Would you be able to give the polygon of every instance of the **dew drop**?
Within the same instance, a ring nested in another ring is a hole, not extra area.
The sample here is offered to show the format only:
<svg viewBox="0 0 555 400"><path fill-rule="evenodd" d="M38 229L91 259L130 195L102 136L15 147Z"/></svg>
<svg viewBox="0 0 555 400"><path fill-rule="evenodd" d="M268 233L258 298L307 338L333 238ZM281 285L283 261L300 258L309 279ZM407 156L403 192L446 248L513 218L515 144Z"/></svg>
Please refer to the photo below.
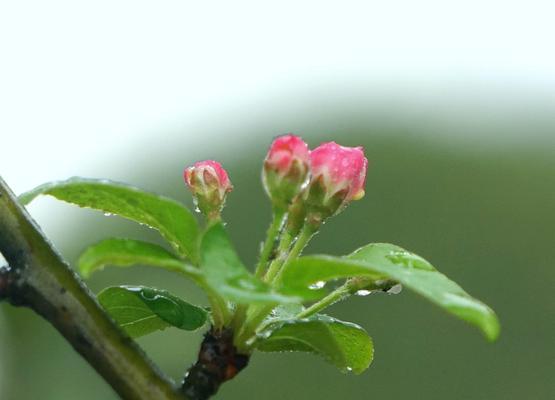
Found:
<svg viewBox="0 0 555 400"><path fill-rule="evenodd" d="M270 337L272 333L272 331L270 330L268 330L261 333L261 337L264 339L266 339Z"/></svg>
<svg viewBox="0 0 555 400"><path fill-rule="evenodd" d="M310 285L309 288L315 290L323 288L325 286L325 282L323 281L319 281L315 283Z"/></svg>
<svg viewBox="0 0 555 400"><path fill-rule="evenodd" d="M149 305L156 313L160 318L173 324L174 325L180 325L183 323L184 317L183 313L179 304L169 297L148 291L144 289L140 291L140 296L145 303Z"/></svg>
<svg viewBox="0 0 555 400"><path fill-rule="evenodd" d="M158 295L149 291L144 290L140 290L140 297L144 300L148 302L157 300L159 297Z"/></svg>
<svg viewBox="0 0 555 400"><path fill-rule="evenodd" d="M412 253L405 251L394 250L387 255L385 257L395 264L403 266L408 268L412 268L431 271L435 269L427 262L427 261L420 257Z"/></svg>
<svg viewBox="0 0 555 400"><path fill-rule="evenodd" d="M0 253L0 268L4 269L9 270L9 266L7 262L4 257Z"/></svg>
<svg viewBox="0 0 555 400"><path fill-rule="evenodd" d="M402 288L402 284L398 283L400 284L396 284L389 289L388 289L386 293L389 294L397 294L401 293L403 286Z"/></svg>
<svg viewBox="0 0 555 400"><path fill-rule="evenodd" d="M193 198L194 211L198 213L202 213L201 212L198 201L197 197L196 196L194 197Z"/></svg>

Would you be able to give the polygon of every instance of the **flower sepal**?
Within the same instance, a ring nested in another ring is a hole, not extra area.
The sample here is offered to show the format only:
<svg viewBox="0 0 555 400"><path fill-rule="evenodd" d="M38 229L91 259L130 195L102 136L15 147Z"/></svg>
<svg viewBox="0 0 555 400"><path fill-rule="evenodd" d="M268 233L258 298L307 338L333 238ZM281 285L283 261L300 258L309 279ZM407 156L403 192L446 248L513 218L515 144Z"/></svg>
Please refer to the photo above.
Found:
<svg viewBox="0 0 555 400"><path fill-rule="evenodd" d="M340 212L344 207L352 201L361 199L364 195L364 187L367 169L367 160L361 147L345 147L329 141L319 146L310 153L312 178L303 196L307 211L307 218L311 219L310 223L317 223Z"/></svg>
<svg viewBox="0 0 555 400"><path fill-rule="evenodd" d="M226 171L218 162L211 160L197 162L192 166L185 169L184 176L185 181L192 193L195 204L198 210L210 221L220 220L221 211L225 203L225 199L227 195L233 188Z"/></svg>
<svg viewBox="0 0 555 400"><path fill-rule="evenodd" d="M262 176L265 189L274 206L282 209L286 209L307 184L309 177L310 163L308 146L300 137L290 134L276 138L273 142L264 161L263 172Z"/></svg>

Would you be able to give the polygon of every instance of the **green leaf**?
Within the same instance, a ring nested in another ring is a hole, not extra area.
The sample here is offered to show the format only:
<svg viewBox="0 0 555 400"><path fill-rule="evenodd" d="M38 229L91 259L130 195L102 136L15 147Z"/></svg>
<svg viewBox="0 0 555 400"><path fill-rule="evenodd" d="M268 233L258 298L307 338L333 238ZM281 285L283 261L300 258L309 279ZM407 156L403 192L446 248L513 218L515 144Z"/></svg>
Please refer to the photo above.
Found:
<svg viewBox="0 0 555 400"><path fill-rule="evenodd" d="M373 358L373 344L372 340L365 330L356 324L345 322L323 315L316 315L307 319L285 321L271 326L268 330L261 333L261 337L256 345L259 350L269 352L297 351L314 353L323 356L326 360L345 372L350 371L359 374L368 368Z"/></svg>
<svg viewBox="0 0 555 400"><path fill-rule="evenodd" d="M288 288L287 292L301 291L309 285L319 281L327 281L335 279L362 276L378 280L385 279L392 279L426 298L456 316L478 327L490 341L494 341L498 337L500 329L499 322L493 310L483 303L473 298L458 285L439 272L424 259L397 246L389 244L370 244L345 257L319 256L312 256L302 257L293 262L285 272L283 278L283 286Z"/></svg>
<svg viewBox="0 0 555 400"><path fill-rule="evenodd" d="M22 194L19 198L23 204L28 204L39 195L50 195L58 199L83 207L92 208L106 213L115 214L148 226L157 230L170 243L180 256L187 256L195 261L197 252L198 226L194 217L188 209L174 200L127 185L106 180L97 180L81 178L72 178L68 180L49 183L40 186L26 193Z"/></svg>
<svg viewBox="0 0 555 400"><path fill-rule="evenodd" d="M182 300L166 291L142 286L120 286L107 288L98 294L98 299L103 308L108 312L118 325L122 328L132 337L136 338L172 326L180 329L189 331L197 329L203 326L207 319L207 311L199 307L190 304Z"/></svg>
<svg viewBox="0 0 555 400"><path fill-rule="evenodd" d="M185 263L163 248L154 244L138 240L119 238L109 238L95 244L87 248L80 256L77 263L78 268L84 278L88 278L94 272L102 269L107 265L126 267L136 265L146 265L163 268L171 271L181 273L195 280L202 275L200 270Z"/></svg>
<svg viewBox="0 0 555 400"><path fill-rule="evenodd" d="M201 268L206 278L207 282L215 291L231 301L244 304L259 303L272 303L276 304L300 301L298 297L288 296L279 293L250 273L242 263L234 249L221 223L217 223L208 228L201 241Z"/></svg>

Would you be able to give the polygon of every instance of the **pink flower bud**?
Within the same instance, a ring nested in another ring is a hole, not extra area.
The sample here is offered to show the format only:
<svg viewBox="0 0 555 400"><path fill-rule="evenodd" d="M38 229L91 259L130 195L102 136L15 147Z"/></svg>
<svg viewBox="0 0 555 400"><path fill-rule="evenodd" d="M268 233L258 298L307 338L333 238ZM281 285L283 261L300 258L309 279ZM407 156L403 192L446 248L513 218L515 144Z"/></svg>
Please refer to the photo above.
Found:
<svg viewBox="0 0 555 400"><path fill-rule="evenodd" d="M361 199L364 195L364 187L368 162L364 155L363 147L347 147L341 146L334 142L327 142L319 146L310 153L311 169L312 176L307 196L309 206L317 208L324 218L332 215L343 208L349 201Z"/></svg>
<svg viewBox="0 0 555 400"><path fill-rule="evenodd" d="M264 162L263 175L263 180L266 191L274 203L279 206L286 207L291 201L302 189L307 182L309 175L309 166L310 162L308 146L300 137L290 134L277 137L270 147Z"/></svg>
<svg viewBox="0 0 555 400"><path fill-rule="evenodd" d="M211 160L197 162L184 170L184 178L186 183L193 194L196 205L201 212L210 219L218 218L223 207L227 193L231 191L233 187L226 171L218 162Z"/></svg>

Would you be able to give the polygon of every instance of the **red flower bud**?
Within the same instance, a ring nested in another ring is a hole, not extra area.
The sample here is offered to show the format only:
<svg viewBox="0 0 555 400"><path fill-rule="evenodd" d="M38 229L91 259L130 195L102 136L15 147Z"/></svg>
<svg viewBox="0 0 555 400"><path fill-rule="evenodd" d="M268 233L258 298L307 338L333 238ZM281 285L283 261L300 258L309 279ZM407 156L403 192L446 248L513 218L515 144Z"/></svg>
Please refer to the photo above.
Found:
<svg viewBox="0 0 555 400"><path fill-rule="evenodd" d="M350 201L361 199L364 195L364 187L368 162L364 155L363 147L343 147L334 142L329 142L320 145L310 153L311 169L312 176L306 196L308 206L317 209L323 218L330 216L339 211Z"/></svg>
<svg viewBox="0 0 555 400"><path fill-rule="evenodd" d="M308 146L300 137L290 134L277 137L270 147L264 162L263 175L263 180L266 191L274 203L279 206L286 207L296 195L300 192L307 182L309 175L309 166L310 162Z"/></svg>
<svg viewBox="0 0 555 400"><path fill-rule="evenodd" d="M220 163L212 160L208 160L198 162L184 170L184 178L186 183L193 194L195 203L201 212L210 219L218 218L223 207L227 193L233 189L227 173Z"/></svg>

